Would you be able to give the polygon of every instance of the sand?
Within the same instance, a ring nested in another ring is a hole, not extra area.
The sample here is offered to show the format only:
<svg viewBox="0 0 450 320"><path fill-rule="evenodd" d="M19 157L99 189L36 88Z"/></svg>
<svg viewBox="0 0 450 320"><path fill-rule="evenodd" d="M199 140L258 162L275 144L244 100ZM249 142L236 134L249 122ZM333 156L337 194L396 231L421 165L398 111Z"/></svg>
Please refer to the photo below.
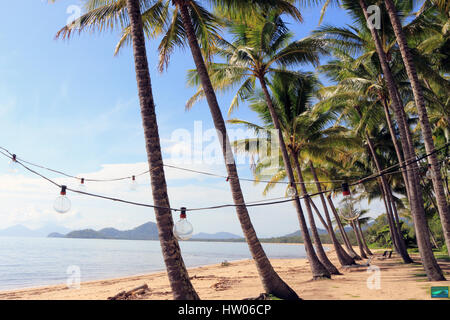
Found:
<svg viewBox="0 0 450 320"><path fill-rule="evenodd" d="M371 264L373 268L363 267L355 269L347 269L339 268L343 274L335 276L330 280L312 281L309 265L307 259L271 259L272 264L281 277L295 290L302 299L309 300L356 300L360 299L369 300L420 300L431 299L430 292L430 286L449 286L449 281L437 282L429 282L424 275L424 271L421 265L417 263L408 265L402 264L398 255L393 254L391 259L381 260L382 251L376 251ZM65 285L50 286L27 289L0 292L0 299L72 300L87 299L104 300L124 290L127 291L147 283L150 291L138 298L143 299L160 300L173 299L165 271L152 274L88 282L82 282L79 289L70 289ZM228 266L212 265L188 269L193 284L201 299L216 300L237 300L258 296L263 291L253 260L231 261ZM450 280L450 262L438 261L449 280ZM333 251L329 251L329 258L335 265L340 266ZM411 255L416 262L420 261L419 255ZM379 282L375 281L379 274Z"/></svg>

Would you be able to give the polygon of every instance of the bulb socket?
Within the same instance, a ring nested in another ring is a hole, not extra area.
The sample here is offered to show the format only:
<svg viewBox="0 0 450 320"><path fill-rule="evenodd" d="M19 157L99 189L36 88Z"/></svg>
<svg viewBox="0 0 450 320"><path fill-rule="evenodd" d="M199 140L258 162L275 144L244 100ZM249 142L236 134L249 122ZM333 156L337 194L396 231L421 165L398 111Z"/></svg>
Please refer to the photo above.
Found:
<svg viewBox="0 0 450 320"><path fill-rule="evenodd" d="M85 181L84 178L81 178L81 184L84 184Z"/></svg>
<svg viewBox="0 0 450 320"><path fill-rule="evenodd" d="M350 191L348 183L344 182L346 183L342 183L342 190L343 196L348 196L350 195Z"/></svg>
<svg viewBox="0 0 450 320"><path fill-rule="evenodd" d="M182 207L180 208L181 212L180 215L180 219L186 219L186 207Z"/></svg>
<svg viewBox="0 0 450 320"><path fill-rule="evenodd" d="M67 186L63 185L62 184L61 189L60 195L66 195L66 192Z"/></svg>
<svg viewBox="0 0 450 320"><path fill-rule="evenodd" d="M13 162L17 162L17 158L16 154L13 154L12 156L12 160Z"/></svg>
<svg viewBox="0 0 450 320"><path fill-rule="evenodd" d="M135 181L136 179L134 175L132 177L132 181Z"/></svg>

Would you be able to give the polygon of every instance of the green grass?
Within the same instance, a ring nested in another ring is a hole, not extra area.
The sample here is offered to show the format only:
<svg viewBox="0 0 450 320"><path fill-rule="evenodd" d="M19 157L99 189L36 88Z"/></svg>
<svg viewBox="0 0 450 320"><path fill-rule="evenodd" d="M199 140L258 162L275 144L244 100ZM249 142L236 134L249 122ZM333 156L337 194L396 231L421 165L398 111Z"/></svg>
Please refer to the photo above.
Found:
<svg viewBox="0 0 450 320"><path fill-rule="evenodd" d="M447 254L443 253L436 253L434 254L436 259L441 260L448 262L450 262L450 258Z"/></svg>

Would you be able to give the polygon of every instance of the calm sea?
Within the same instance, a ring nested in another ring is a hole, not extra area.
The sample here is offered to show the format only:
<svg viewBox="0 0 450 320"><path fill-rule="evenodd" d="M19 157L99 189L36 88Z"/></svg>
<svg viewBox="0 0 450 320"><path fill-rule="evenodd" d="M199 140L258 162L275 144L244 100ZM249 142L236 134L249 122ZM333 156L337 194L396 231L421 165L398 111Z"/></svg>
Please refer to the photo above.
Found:
<svg viewBox="0 0 450 320"><path fill-rule="evenodd" d="M159 241L108 240L94 239L32 238L6 238L0 238L0 290L5 290L55 284L65 284L68 276L68 268L79 268L82 281L94 280L142 274L165 269L160 247ZM251 258L247 243L206 242L180 242L185 263L189 267L220 263L227 259L227 261ZM304 258L306 254L303 245L262 244L269 258Z"/></svg>

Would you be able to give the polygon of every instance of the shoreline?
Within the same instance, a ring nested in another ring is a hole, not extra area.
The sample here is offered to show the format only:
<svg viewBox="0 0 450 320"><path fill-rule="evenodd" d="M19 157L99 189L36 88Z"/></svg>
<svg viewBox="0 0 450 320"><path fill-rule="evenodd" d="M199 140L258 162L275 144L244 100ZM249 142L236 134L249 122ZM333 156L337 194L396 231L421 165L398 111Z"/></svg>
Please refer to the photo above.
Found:
<svg viewBox="0 0 450 320"><path fill-rule="evenodd" d="M145 271L138 273L125 275L121 274L110 275L105 277L99 276L84 280L81 275L81 284L103 281L108 281L148 276L156 274L160 275L166 272L163 262L163 265L160 269ZM66 286L66 282L67 278L57 280L52 283L41 283L9 288L0 289L0 295L7 293L19 291L37 290L42 288L59 287ZM192 269L207 267L217 266L221 264L221 262L216 263L195 264L188 267L188 271ZM250 258L241 258L230 260L224 259L222 262L226 261L230 263L245 261L252 261L251 256ZM270 245L285 245L294 246L292 245L304 246L304 243L267 243ZM275 258L278 259L285 260L292 259L298 259L302 260L307 258L305 257L289 257ZM327 252L331 249L329 244L324 244L323 247ZM212 242L227 243L231 243L227 241L214 241ZM142 240L145 241L158 241L156 240ZM124 240L122 239L111 239L114 240ZM104 240L111 240L109 239L101 239ZM129 241L135 241L134 239Z"/></svg>
<svg viewBox="0 0 450 320"><path fill-rule="evenodd" d="M338 267L342 274L333 276L332 280L312 281L309 263L306 258L288 259L270 259L275 270L286 283L297 292L302 299L325 300L346 300L350 299L375 300L409 300L414 299L421 300L430 299L430 286L449 286L449 281L429 282L423 275L423 267L417 264L404 265L395 253L391 259L381 260L381 254L379 250L374 250L375 255L371 264L375 269L370 270L366 267L360 267L353 269L340 268L334 250L327 253L331 261ZM162 271L139 275L82 282L80 289L70 289L64 284L0 291L0 299L33 300L105 300L123 291L127 291L145 284L149 286L149 291L137 298L152 300L172 300L172 295L166 271ZM188 269L190 278L201 299L208 300L239 300L257 296L264 291L262 286L253 260L243 259L229 261L229 265L213 264ZM374 274L374 270L378 270L380 275L379 288L370 288L369 281ZM438 261L445 273L450 276L450 262ZM420 260L418 254L412 257L416 262Z"/></svg>

